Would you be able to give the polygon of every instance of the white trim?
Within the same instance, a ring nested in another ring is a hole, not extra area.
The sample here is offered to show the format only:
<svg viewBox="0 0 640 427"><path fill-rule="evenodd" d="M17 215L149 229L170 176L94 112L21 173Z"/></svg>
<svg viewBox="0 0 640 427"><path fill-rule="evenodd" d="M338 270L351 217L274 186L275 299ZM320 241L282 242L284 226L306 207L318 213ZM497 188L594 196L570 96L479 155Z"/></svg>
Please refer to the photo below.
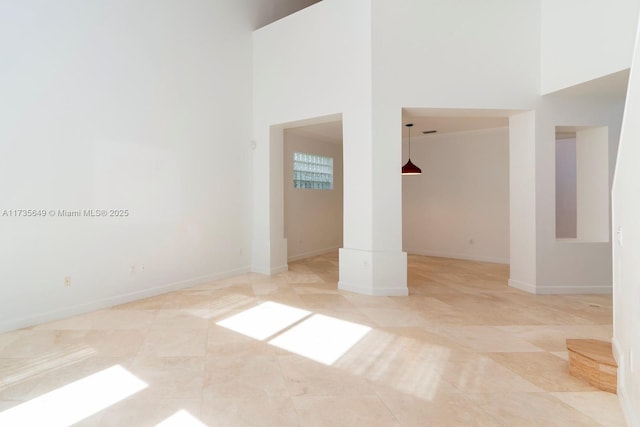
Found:
<svg viewBox="0 0 640 427"><path fill-rule="evenodd" d="M508 281L508 286L526 292L533 294L536 294L536 286L532 284L516 280L510 279Z"/></svg>
<svg viewBox="0 0 640 427"><path fill-rule="evenodd" d="M591 294L609 294L613 291L613 287L609 286L543 286L522 282L518 280L509 279L509 286L531 294L542 295L568 295Z"/></svg>
<svg viewBox="0 0 640 427"><path fill-rule="evenodd" d="M28 327L81 314L88 312L112 307L118 305L151 297L166 293L172 291L193 287L229 277L245 274L249 272L249 266L236 269L207 275L167 284L139 291L119 295L50 311L21 318L7 320L0 323L0 333Z"/></svg>
<svg viewBox="0 0 640 427"><path fill-rule="evenodd" d="M626 383L626 361L624 355L623 349L615 335L612 339L612 346L613 354L618 366L617 373L617 394L627 425L633 427L640 427L640 420L628 396L625 385Z"/></svg>
<svg viewBox="0 0 640 427"><path fill-rule="evenodd" d="M509 264L510 262L508 258L501 258L480 256L464 254L456 254L425 250L420 250L404 249L404 253L405 252L410 255L430 256L432 257L449 258L466 260L484 262L503 264Z"/></svg>
<svg viewBox="0 0 640 427"><path fill-rule="evenodd" d="M615 336L613 337L612 338L612 350L614 358L618 366L622 365L622 359L621 361L622 356L621 349L619 342Z"/></svg>
<svg viewBox="0 0 640 427"><path fill-rule="evenodd" d="M321 249L310 251L288 257L288 262L296 261L320 255L337 251L339 249L339 245L334 247L332 247Z"/></svg>
<svg viewBox="0 0 640 427"><path fill-rule="evenodd" d="M561 294L612 294L612 286L552 286L535 286L535 293L540 295Z"/></svg>
<svg viewBox="0 0 640 427"><path fill-rule="evenodd" d="M338 283L338 289L342 291L346 291L364 295L377 296L408 296L409 292L407 287L401 288L375 288L361 287L340 281Z"/></svg>
<svg viewBox="0 0 640 427"><path fill-rule="evenodd" d="M544 286L536 285L515 280L509 278L508 286L530 293L538 295L569 294L612 294L612 286Z"/></svg>

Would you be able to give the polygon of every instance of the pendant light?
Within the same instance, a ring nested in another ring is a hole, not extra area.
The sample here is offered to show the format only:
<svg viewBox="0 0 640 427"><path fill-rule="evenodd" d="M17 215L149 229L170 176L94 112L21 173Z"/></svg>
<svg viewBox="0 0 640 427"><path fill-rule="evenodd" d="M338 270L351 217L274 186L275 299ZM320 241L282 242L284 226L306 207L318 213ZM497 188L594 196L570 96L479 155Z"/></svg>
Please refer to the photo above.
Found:
<svg viewBox="0 0 640 427"><path fill-rule="evenodd" d="M405 125L408 129L408 150L409 158L406 164L402 168L402 175L420 175L422 172L420 168L412 163L410 159L410 130L413 124L409 123Z"/></svg>

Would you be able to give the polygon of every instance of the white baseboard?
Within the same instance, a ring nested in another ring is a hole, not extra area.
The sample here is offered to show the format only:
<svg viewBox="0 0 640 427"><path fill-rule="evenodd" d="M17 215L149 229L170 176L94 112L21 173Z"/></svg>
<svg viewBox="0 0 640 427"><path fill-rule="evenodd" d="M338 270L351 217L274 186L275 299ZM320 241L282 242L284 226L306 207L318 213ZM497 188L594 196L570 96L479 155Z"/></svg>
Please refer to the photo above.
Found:
<svg viewBox="0 0 640 427"><path fill-rule="evenodd" d="M535 285L528 283L511 279L509 279L508 284L511 287L530 293L539 295L568 294L609 294L613 291L611 286L545 286Z"/></svg>
<svg viewBox="0 0 640 427"><path fill-rule="evenodd" d="M338 251L339 247L335 245L335 247L324 248L306 252L294 255L288 257L288 262L296 261L324 254Z"/></svg>
<svg viewBox="0 0 640 427"><path fill-rule="evenodd" d="M400 288L366 288L343 282L345 281L338 281L338 289L342 291L347 291L356 293L364 295L375 296L409 296L408 287Z"/></svg>
<svg viewBox="0 0 640 427"><path fill-rule="evenodd" d="M434 251L423 250L403 249L407 254L414 255L428 256L444 258L449 258L491 263L506 264L510 262L508 258L490 257L465 254L450 253Z"/></svg>
<svg viewBox="0 0 640 427"><path fill-rule="evenodd" d="M612 293L612 286L536 286L536 290L535 293L540 295L561 294L608 294Z"/></svg>
<svg viewBox="0 0 640 427"><path fill-rule="evenodd" d="M625 386L626 382L626 372L627 364L623 349L615 336L612 339L612 346L613 354L618 366L617 375L617 394L626 422L629 427L640 427L640 420L638 412L637 414L638 409L633 406Z"/></svg>
<svg viewBox="0 0 640 427"><path fill-rule="evenodd" d="M207 275L167 284L139 291L118 295L46 312L0 322L0 333L33 326L77 315L96 310L103 309L130 302L159 295L169 292L188 288L208 283L225 278L248 273L250 267L244 267L236 269Z"/></svg>
<svg viewBox="0 0 640 427"><path fill-rule="evenodd" d="M524 282L511 279L509 279L508 282L508 286L517 289L533 294L536 294L536 286L532 284Z"/></svg>
<svg viewBox="0 0 640 427"><path fill-rule="evenodd" d="M613 355L615 360L619 367L621 365L623 361L621 360L622 358L621 348L619 342L615 336L614 334L614 337L612 337L612 349ZM614 333L615 334L615 330Z"/></svg>

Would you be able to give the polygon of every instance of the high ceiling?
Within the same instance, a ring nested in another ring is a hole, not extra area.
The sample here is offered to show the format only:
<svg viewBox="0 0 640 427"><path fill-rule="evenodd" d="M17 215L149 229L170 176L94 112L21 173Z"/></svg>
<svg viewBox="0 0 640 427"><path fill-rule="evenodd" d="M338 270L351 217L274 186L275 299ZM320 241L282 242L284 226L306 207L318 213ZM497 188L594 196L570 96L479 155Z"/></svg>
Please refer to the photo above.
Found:
<svg viewBox="0 0 640 427"><path fill-rule="evenodd" d="M420 137L424 131L436 130L438 134L495 128L508 126L508 117L518 111L501 110L444 109L422 108L403 108L402 124L413 123L411 130L412 137ZM626 95L629 74L629 70L624 70L613 74L549 94L549 96L557 95L575 97L580 97L584 96L619 100L623 101ZM256 4L258 27L263 26L318 2L322 0L254 0ZM286 131L308 136L323 141L335 143L342 143L342 121L333 119L327 122L304 125L294 125ZM402 135L406 136L406 128L402 125Z"/></svg>

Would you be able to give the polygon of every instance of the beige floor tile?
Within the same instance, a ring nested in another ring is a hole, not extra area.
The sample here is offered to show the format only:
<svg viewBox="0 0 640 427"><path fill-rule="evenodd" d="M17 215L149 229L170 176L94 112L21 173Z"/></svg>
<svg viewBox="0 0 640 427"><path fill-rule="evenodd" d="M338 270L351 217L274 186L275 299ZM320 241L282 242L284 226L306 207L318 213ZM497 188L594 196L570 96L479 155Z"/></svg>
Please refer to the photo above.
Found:
<svg viewBox="0 0 640 427"><path fill-rule="evenodd" d="M173 329L208 329L209 325L209 321L212 316L211 310L194 309L188 310L163 309L158 311L151 325L150 324L151 329L160 329L164 330Z"/></svg>
<svg viewBox="0 0 640 427"><path fill-rule="evenodd" d="M443 379L457 388L460 392L467 393L489 393L512 392L538 392L543 390L518 374L510 370L488 357L482 356L478 356L468 360L454 360L446 364L444 371L441 375Z"/></svg>
<svg viewBox="0 0 640 427"><path fill-rule="evenodd" d="M440 328L439 333L467 348L479 352L528 352L543 351L543 350L526 341L521 339L514 335L503 331L493 326L451 326Z"/></svg>
<svg viewBox="0 0 640 427"><path fill-rule="evenodd" d="M301 294L300 297L304 306L303 308L308 308L312 309L317 308L342 309L355 309L355 307L345 296L338 294Z"/></svg>
<svg viewBox="0 0 640 427"><path fill-rule="evenodd" d="M88 321L90 328L86 329L148 329L152 323L156 314L155 310L114 310L110 309L97 311L90 314L85 317L84 321Z"/></svg>
<svg viewBox="0 0 640 427"><path fill-rule="evenodd" d="M510 392L508 393L471 394L465 396L469 405L480 408L495 419L495 425L509 427L513 426L524 427L537 427L544 426L563 427L570 426L593 427L600 426L596 421L557 399L553 395L546 393L518 393Z"/></svg>
<svg viewBox="0 0 640 427"><path fill-rule="evenodd" d="M570 375L569 370L568 362L561 359L549 353L543 352L537 352L535 353L496 353L488 354L489 357L529 381L545 391L590 391L597 390L585 381Z"/></svg>
<svg viewBox="0 0 640 427"><path fill-rule="evenodd" d="M290 397L272 397L270 398L236 399L208 399L202 402L201 420L209 427L263 427L268 426L291 427L299 426L298 417Z"/></svg>
<svg viewBox="0 0 640 427"><path fill-rule="evenodd" d="M68 384L82 379L89 375L117 365L123 365L130 359L95 357L95 353L81 350L77 352L54 354L49 356L30 359L0 359L0 400L14 400L25 401L36 398L44 394L64 387Z"/></svg>
<svg viewBox="0 0 640 427"><path fill-rule="evenodd" d="M88 331L78 330L63 330L33 329L31 330L25 330L13 335L13 339L5 344L0 350L0 358L22 358L47 357L51 355L64 354L68 352L73 352L90 347L84 341Z"/></svg>
<svg viewBox="0 0 640 427"><path fill-rule="evenodd" d="M276 354L277 349L265 342L254 339L222 327L213 323L208 331L207 346L207 355L212 358L236 357L241 359L256 356L272 356Z"/></svg>
<svg viewBox="0 0 640 427"><path fill-rule="evenodd" d="M96 356L105 358L112 357L123 357L121 358L133 357L137 355L143 343L146 333L145 331L135 330L89 330L83 339L84 343L97 353Z"/></svg>
<svg viewBox="0 0 640 427"><path fill-rule="evenodd" d="M375 396L300 396L292 398L302 427L326 427L330 426L357 427L363 426L372 427L400 427L401 425L394 416L379 398Z"/></svg>
<svg viewBox="0 0 640 427"><path fill-rule="evenodd" d="M281 369L275 356L255 356L248 358L227 357L219 358L208 358L205 366L204 377L203 399L231 398L244 399L275 397L285 397L289 396Z"/></svg>
<svg viewBox="0 0 640 427"><path fill-rule="evenodd" d="M290 271L272 276L246 274L0 335L0 412L113 366L120 366L148 385L145 389L77 423L81 426L154 425L168 419L185 425L278 426L548 426L622 425L622 413L614 395L593 391L566 374L566 338L591 338L609 340L612 334L612 295L531 295L507 286L509 267L504 265L409 255L409 297L370 297L337 290L339 255L335 252L289 264ZM220 322L269 301L310 311L308 319L280 328L272 337L258 340L223 327ZM319 350L333 351L323 364L313 361Z"/></svg>
<svg viewBox="0 0 640 427"><path fill-rule="evenodd" d="M154 329L147 332L140 350L140 354L158 357L204 356L206 352L208 331L205 329Z"/></svg>
<svg viewBox="0 0 640 427"><path fill-rule="evenodd" d="M201 403L200 399L192 400L154 400L150 401L134 397L117 403L110 407L97 413L93 416L76 425L81 426L116 427L126 426L147 427L154 427L160 423L169 419L179 413L186 412L193 419L200 421L200 411Z"/></svg>
<svg viewBox="0 0 640 427"><path fill-rule="evenodd" d="M291 396L300 396L304 395L321 396L362 395L375 395L375 391L367 380L361 376L351 375L338 368L324 365L307 359L303 357L294 355L279 356L278 361L285 380L285 383Z"/></svg>
<svg viewBox="0 0 640 427"><path fill-rule="evenodd" d="M552 393L552 395L566 404L574 408L598 422L603 426L612 427L623 427L627 424L622 413L618 397L614 394L601 391L593 391L591 392L574 392Z"/></svg>
<svg viewBox="0 0 640 427"><path fill-rule="evenodd" d="M540 348L549 351L562 351L566 350L566 339L573 339L586 338L603 340L610 342L613 334L613 330L612 325L605 324L603 325L551 325L503 326L498 327L498 329L507 332Z"/></svg>
<svg viewBox="0 0 640 427"><path fill-rule="evenodd" d="M409 393L402 392L386 387L377 387L377 393L403 427L446 426L492 426L497 424L496 419L487 413L478 405L470 405L468 400L464 398L464 394L448 394L441 396L436 395L433 399L426 399L417 397Z"/></svg>
<svg viewBox="0 0 640 427"><path fill-rule="evenodd" d="M409 326L426 327L434 324L426 319L417 312L413 310L409 310L398 308L379 308L359 307L359 310L367 316L376 326L383 327L394 327Z"/></svg>
<svg viewBox="0 0 640 427"><path fill-rule="evenodd" d="M141 380L148 384L148 388L140 392L137 396L146 400L159 400L178 399L195 400L201 397L203 382L203 376L205 361L205 357L153 357L144 355L138 357L133 361L123 366Z"/></svg>

